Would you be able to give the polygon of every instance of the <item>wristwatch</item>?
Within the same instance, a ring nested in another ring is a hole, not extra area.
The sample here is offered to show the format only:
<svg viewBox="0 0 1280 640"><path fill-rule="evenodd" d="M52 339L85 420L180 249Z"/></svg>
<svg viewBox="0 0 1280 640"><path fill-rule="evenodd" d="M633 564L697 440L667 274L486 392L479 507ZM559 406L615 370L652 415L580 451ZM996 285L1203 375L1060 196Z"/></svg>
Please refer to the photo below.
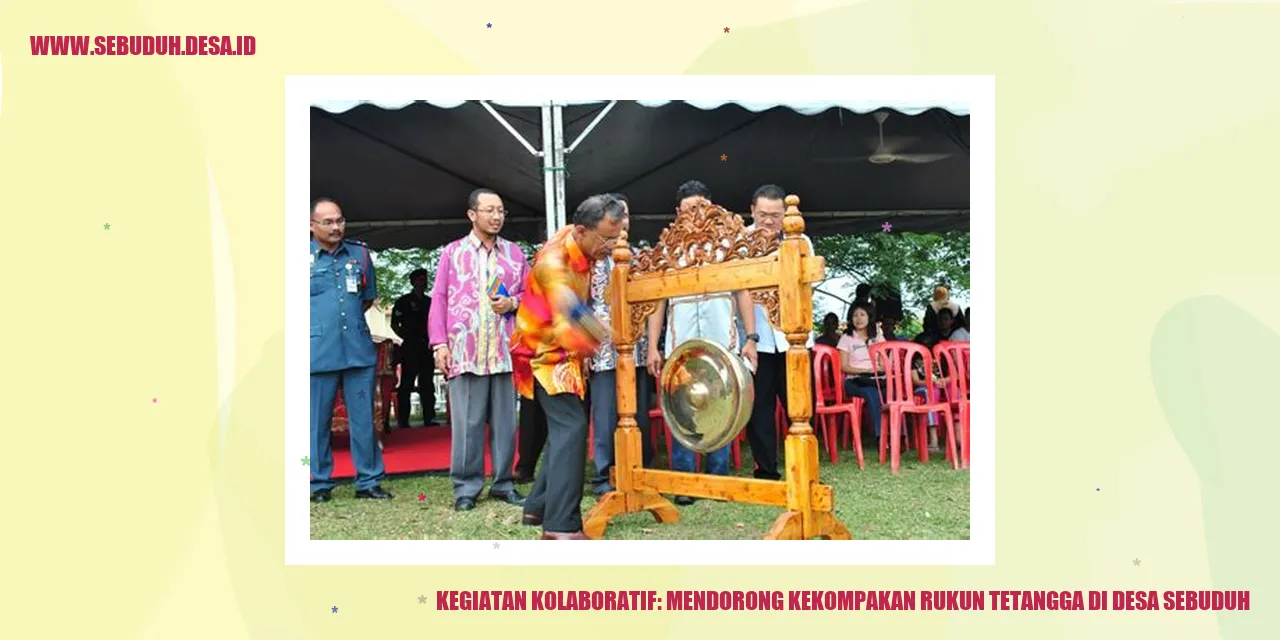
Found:
<svg viewBox="0 0 1280 640"><path fill-rule="evenodd" d="M754 342L758 344L760 338L758 333L750 333L745 336L746 340Z"/></svg>

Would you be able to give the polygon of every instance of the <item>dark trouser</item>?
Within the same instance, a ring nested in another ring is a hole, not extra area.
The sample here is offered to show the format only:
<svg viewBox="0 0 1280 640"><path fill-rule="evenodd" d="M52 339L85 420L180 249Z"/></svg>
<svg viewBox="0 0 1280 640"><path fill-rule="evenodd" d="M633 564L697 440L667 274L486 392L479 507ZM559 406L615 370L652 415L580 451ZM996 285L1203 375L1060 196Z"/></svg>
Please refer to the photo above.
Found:
<svg viewBox="0 0 1280 640"><path fill-rule="evenodd" d="M747 434L755 464L754 477L764 479L781 479L777 469L777 427L775 407L780 399L786 413L787 408L786 387L786 353L758 353L758 362L757 371L754 377L754 406Z"/></svg>
<svg viewBox="0 0 1280 640"><path fill-rule="evenodd" d="M589 396L589 409L592 421L593 437L593 461L595 473L591 481L593 490L598 493L612 489L609 480L609 472L615 461L614 436L618 420L616 382L616 371L611 370L600 372L592 372L588 386Z"/></svg>
<svg viewBox="0 0 1280 640"><path fill-rule="evenodd" d="M422 407L424 425L435 422L435 408L434 365L433 354L425 345L421 346L401 345L401 370L396 409L397 424L401 429L410 426L411 403L410 398L416 381Z"/></svg>
<svg viewBox="0 0 1280 640"><path fill-rule="evenodd" d="M575 393L549 394L535 381L535 398L547 416L548 442L542 465L538 472L533 488L524 505L524 513L542 517L544 532L569 533L582 531L581 503L585 470L585 458L588 421L583 401Z"/></svg>
<svg viewBox="0 0 1280 640"><path fill-rule="evenodd" d="M845 382L845 390L848 395L862 398L864 402L862 421L864 428L869 424L875 437L879 439L881 431L881 417L882 413L881 392L874 383L867 381L863 382L853 378L848 378Z"/></svg>
<svg viewBox="0 0 1280 640"><path fill-rule="evenodd" d="M357 490L366 490L378 485L386 474L381 451L378 447L372 416L374 373L374 367L362 367L330 372L311 374L310 399L310 458L311 478L310 487L312 492L332 490L334 484L331 478L333 465L331 445L331 430L336 393L341 385L347 412L351 452L356 473L355 486Z"/></svg>
<svg viewBox="0 0 1280 640"><path fill-rule="evenodd" d="M540 404L536 401L521 397L519 401L519 449L518 460L516 464L516 475L523 477L533 477L539 456L541 455L547 440L547 418Z"/></svg>
<svg viewBox="0 0 1280 640"><path fill-rule="evenodd" d="M654 449L650 437L651 425L648 412L653 408L653 399L655 395L655 388L652 380L646 368L637 365L636 370L637 389L636 396L636 413L635 418L641 437L643 467L651 468L654 455Z"/></svg>

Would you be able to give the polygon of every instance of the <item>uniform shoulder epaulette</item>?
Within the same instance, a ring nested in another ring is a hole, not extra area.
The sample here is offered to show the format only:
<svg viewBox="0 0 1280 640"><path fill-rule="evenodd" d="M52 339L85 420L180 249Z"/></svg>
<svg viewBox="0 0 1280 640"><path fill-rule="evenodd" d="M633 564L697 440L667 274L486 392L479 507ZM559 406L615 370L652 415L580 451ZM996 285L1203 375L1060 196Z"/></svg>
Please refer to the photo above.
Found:
<svg viewBox="0 0 1280 640"><path fill-rule="evenodd" d="M344 239L344 242L367 248L367 244L361 241L353 239Z"/></svg>

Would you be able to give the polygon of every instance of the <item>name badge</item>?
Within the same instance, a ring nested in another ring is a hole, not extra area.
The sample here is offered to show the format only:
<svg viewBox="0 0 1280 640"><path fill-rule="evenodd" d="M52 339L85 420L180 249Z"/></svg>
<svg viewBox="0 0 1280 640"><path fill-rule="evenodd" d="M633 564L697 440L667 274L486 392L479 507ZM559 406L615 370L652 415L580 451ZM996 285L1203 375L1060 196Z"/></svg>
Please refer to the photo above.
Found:
<svg viewBox="0 0 1280 640"><path fill-rule="evenodd" d="M359 289L359 279L352 273L352 264L347 264L346 267L347 272L346 279L346 291L349 293L358 293Z"/></svg>

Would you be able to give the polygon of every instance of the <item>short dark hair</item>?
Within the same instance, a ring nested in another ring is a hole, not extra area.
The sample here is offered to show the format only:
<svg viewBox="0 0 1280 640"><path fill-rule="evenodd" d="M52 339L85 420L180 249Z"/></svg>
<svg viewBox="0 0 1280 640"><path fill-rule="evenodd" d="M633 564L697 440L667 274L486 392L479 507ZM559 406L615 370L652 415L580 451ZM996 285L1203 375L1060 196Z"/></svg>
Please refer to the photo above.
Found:
<svg viewBox="0 0 1280 640"><path fill-rule="evenodd" d="M327 203L331 203L335 205L335 206L339 206L337 202L333 199L328 197L316 197L311 203L311 207L310 209L311 215L314 215L316 209L320 204Z"/></svg>
<svg viewBox="0 0 1280 640"><path fill-rule="evenodd" d="M595 229L606 216L611 220L619 220L623 217L624 207L622 201L611 195L602 194L589 197L578 206L573 215L573 224L580 225L589 229Z"/></svg>
<svg viewBox="0 0 1280 640"><path fill-rule="evenodd" d="M619 193L610 193L609 196L627 205L628 213L630 207L629 198L625 194Z"/></svg>
<svg viewBox="0 0 1280 640"><path fill-rule="evenodd" d="M479 198L485 194L498 196L497 192L491 189L485 188L477 188L471 192L468 198L468 209L475 210L479 205Z"/></svg>
<svg viewBox="0 0 1280 640"><path fill-rule="evenodd" d="M419 268L414 270L409 274L408 278L410 283L420 277L429 277L429 272L425 269Z"/></svg>
<svg viewBox="0 0 1280 640"><path fill-rule="evenodd" d="M761 186L756 189L752 197L751 204L755 205L760 198L775 200L785 200L785 192L780 186L773 184L767 184Z"/></svg>
<svg viewBox="0 0 1280 640"><path fill-rule="evenodd" d="M677 207L685 198L696 197L702 197L711 200L711 195L709 189L704 183L696 180L689 180L678 187L676 197L676 201Z"/></svg>

